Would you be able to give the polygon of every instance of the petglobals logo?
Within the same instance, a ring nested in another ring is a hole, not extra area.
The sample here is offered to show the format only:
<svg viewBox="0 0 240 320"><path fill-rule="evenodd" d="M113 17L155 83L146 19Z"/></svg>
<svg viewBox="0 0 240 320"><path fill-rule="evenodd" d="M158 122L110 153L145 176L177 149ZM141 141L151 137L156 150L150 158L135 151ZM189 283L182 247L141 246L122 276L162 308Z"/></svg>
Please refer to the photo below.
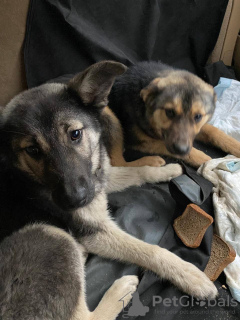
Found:
<svg viewBox="0 0 240 320"><path fill-rule="evenodd" d="M179 298L174 296L170 298L163 298L160 296L153 296L153 308L157 305L161 304L166 307L173 307L171 306L179 307L177 306L186 307L192 307L198 305L196 306L205 307L216 307L214 306L223 307L227 307L232 306L230 307L235 307L238 305L237 301L232 298L231 299L228 295L227 299L222 298L207 300L199 300L192 297L186 296L188 295L184 295Z"/></svg>
<svg viewBox="0 0 240 320"><path fill-rule="evenodd" d="M148 306L144 306L140 300L138 291L134 291L136 292L130 292L119 300L120 301L123 303L123 318L136 317L140 316L144 316L149 312L149 308ZM125 304L125 297L129 294L133 295L132 296L132 299L130 303L126 305Z"/></svg>
<svg viewBox="0 0 240 320"><path fill-rule="evenodd" d="M211 308L216 306L221 307L235 307L238 305L237 301L232 298L231 299L228 295L227 299L221 298L209 300L199 300L189 296L184 295L180 297L174 296L170 298L164 298L160 296L153 296L152 302L150 305L150 307L164 306L164 313L168 313L168 308L173 313L174 311L172 307L182 307L183 313L188 312L186 308L184 312L184 308L196 306L202 307L203 312L207 313L211 313L211 309ZM130 292L123 297L119 300L123 305L123 310L122 317L127 319L130 317L144 317L149 311L149 306L144 306L140 299L138 291L134 292ZM132 299L129 303L125 303L125 300L129 301L130 300L125 298L129 295L132 295ZM155 310L160 313L160 310ZM206 311L206 309L210 310L210 311ZM213 308L212 312L214 312Z"/></svg>

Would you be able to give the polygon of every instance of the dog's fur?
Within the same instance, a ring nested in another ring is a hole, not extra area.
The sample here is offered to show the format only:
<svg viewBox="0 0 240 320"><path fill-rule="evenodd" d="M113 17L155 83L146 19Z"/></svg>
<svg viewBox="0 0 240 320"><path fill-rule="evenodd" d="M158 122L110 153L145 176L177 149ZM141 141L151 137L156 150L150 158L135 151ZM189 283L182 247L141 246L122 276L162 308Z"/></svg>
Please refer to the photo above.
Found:
<svg viewBox="0 0 240 320"><path fill-rule="evenodd" d="M180 158L195 167L199 167L203 163L211 159L206 154L192 147L195 138L206 143L210 143L220 148L224 151L240 158L240 143L213 126L206 124L213 114L215 107L215 94L213 88L196 76L186 71L178 70L170 67L159 62L143 62L129 68L126 73L120 76L114 84L109 99L109 106L117 116L121 123L124 130L125 143L127 147L138 150L145 153L165 155ZM114 165L118 165L122 162L114 161Z"/></svg>
<svg viewBox="0 0 240 320"><path fill-rule="evenodd" d="M1 219L0 270L0 318L4 320L47 319L58 320L62 319L108 320L115 319L122 308L120 298L129 292L135 291L139 280L134 276L127 276L117 280L107 292L94 312L88 310L85 299L84 278L84 264L86 253L90 252L104 257L137 264L154 272L161 277L169 280L184 292L200 298L215 297L218 291L212 282L195 266L182 260L170 252L156 245L150 245L131 236L122 231L111 218L108 212L107 193L121 190L132 185L140 185L146 182L166 181L182 173L181 167L177 163L160 168L145 166L141 168L111 167L108 154L112 154L117 134L120 130L118 122L106 106L107 98L115 77L125 71L125 67L118 63L105 61L92 66L72 79L69 84L46 84L20 94L1 110L0 136L1 150L0 185Z"/></svg>

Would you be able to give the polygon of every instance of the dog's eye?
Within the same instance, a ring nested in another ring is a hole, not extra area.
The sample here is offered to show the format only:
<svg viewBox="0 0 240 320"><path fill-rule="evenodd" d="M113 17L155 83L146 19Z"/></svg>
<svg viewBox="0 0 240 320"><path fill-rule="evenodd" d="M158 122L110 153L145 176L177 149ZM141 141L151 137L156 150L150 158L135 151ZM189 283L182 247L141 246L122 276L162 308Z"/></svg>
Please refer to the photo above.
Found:
<svg viewBox="0 0 240 320"><path fill-rule="evenodd" d="M26 148L25 147L25 151L31 156L35 156L39 155L39 148L35 146L30 146Z"/></svg>
<svg viewBox="0 0 240 320"><path fill-rule="evenodd" d="M172 109L165 109L166 116L171 119L175 117L175 111Z"/></svg>
<svg viewBox="0 0 240 320"><path fill-rule="evenodd" d="M78 130L71 131L70 133L71 139L72 141L79 140L82 136L82 130L78 129Z"/></svg>
<svg viewBox="0 0 240 320"><path fill-rule="evenodd" d="M202 115L200 114L196 114L194 117L194 121L196 122L200 122L202 118Z"/></svg>

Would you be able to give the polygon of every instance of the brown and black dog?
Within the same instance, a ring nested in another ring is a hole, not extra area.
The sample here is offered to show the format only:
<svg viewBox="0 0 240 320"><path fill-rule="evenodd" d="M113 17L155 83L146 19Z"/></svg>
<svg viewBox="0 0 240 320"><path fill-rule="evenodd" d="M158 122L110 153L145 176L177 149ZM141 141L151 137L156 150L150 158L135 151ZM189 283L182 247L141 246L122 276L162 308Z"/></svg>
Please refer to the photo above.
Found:
<svg viewBox="0 0 240 320"><path fill-rule="evenodd" d="M215 109L215 103L216 97L213 87L206 83L198 77L186 71L174 69L160 62L143 62L131 67L122 75L118 77L112 89L109 99L109 106L119 119L124 130L124 138L126 147L140 151L145 153L165 155L180 158L194 167L198 167L205 162L211 159L209 156L193 147L193 141L195 139L212 144L226 152L234 155L240 158L240 143L223 132L207 123L210 119ZM126 164L121 156L119 150L115 146L116 153L112 155L112 164L117 166L128 165L135 165L135 162ZM137 164L144 165L144 161L153 166L164 164L164 160L160 158L145 157ZM121 148L121 139L118 139L118 147Z"/></svg>

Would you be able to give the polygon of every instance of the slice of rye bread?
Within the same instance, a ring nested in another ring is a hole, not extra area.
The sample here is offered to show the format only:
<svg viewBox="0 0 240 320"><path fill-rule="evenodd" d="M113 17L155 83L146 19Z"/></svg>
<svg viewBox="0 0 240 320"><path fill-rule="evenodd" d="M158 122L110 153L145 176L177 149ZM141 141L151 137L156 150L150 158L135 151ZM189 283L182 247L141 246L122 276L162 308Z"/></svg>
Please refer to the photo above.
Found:
<svg viewBox="0 0 240 320"><path fill-rule="evenodd" d="M232 246L226 243L225 241L215 234L214 233L212 242L211 255L209 259L208 263L204 271L204 272L208 277L211 281L215 281L219 276L226 266L235 260L236 254L236 253Z"/></svg>
<svg viewBox="0 0 240 320"><path fill-rule="evenodd" d="M200 246L202 240L205 233L207 229L213 222L213 218L198 206L194 204L189 204L186 208L182 215L175 219L173 226L175 231L178 236L187 247L196 248Z"/></svg>

